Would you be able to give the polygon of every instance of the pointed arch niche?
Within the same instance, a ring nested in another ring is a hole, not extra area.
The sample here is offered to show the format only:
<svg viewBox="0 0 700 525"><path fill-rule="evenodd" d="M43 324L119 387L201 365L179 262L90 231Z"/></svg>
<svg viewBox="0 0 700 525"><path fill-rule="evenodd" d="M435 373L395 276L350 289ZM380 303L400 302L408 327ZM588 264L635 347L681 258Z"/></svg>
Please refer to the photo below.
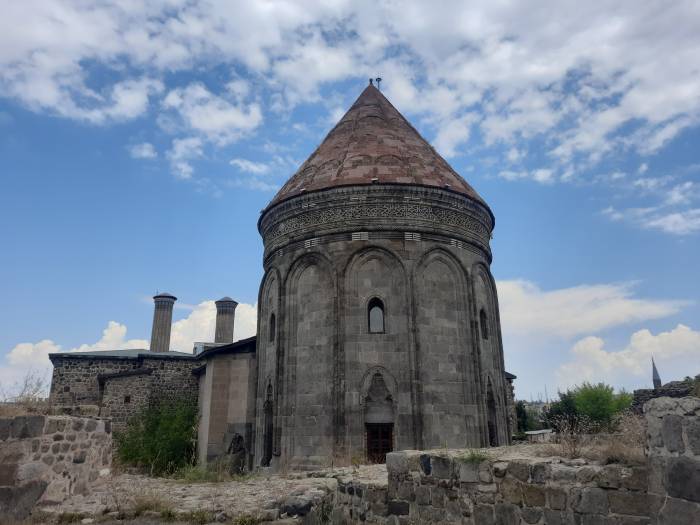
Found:
<svg viewBox="0 0 700 525"><path fill-rule="evenodd" d="M397 388L396 381L387 370L382 367L372 367L364 375L361 387L361 399L363 419L365 430L365 451L367 460L373 463L384 463L386 459L386 454L394 449L395 437L395 425L397 408L395 399Z"/></svg>

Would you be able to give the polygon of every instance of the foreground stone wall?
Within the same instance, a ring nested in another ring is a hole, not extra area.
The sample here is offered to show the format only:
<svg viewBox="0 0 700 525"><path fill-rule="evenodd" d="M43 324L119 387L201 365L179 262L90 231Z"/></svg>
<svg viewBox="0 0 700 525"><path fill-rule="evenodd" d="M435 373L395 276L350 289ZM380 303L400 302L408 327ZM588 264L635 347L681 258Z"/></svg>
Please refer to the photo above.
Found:
<svg viewBox="0 0 700 525"><path fill-rule="evenodd" d="M388 454L387 461L389 481L386 489L354 484L339 485L337 499L340 506L335 512L336 523L356 523L365 520L378 523L446 523L487 525L491 524L648 523L647 517L655 500L650 500L646 492L647 469L643 466L635 467L583 465L576 461L565 463L558 459L497 461L489 460L472 462L446 452L429 452L406 451Z"/></svg>
<svg viewBox="0 0 700 525"><path fill-rule="evenodd" d="M72 495L87 493L92 483L101 475L108 474L111 463L112 439L110 422L91 418L60 416L29 415L9 418L0 418L0 516L23 519L37 503L48 505L60 503Z"/></svg>
<svg viewBox="0 0 700 525"><path fill-rule="evenodd" d="M500 524L665 524L691 525L700 523L700 399L693 397L655 399L644 405L647 425L647 461L645 465L627 466L617 464L601 465L581 459L568 460L560 458L486 459L456 451L404 451L387 455L388 485L339 478L333 513L333 522L339 524L364 522L393 524L432 523L485 525Z"/></svg>
<svg viewBox="0 0 700 525"><path fill-rule="evenodd" d="M700 523L700 399L695 397L680 398L656 398L643 406L647 423L647 451L649 459L649 497L659 501L658 508L654 508L652 518L658 518L660 523ZM678 516L684 517L679 521Z"/></svg>

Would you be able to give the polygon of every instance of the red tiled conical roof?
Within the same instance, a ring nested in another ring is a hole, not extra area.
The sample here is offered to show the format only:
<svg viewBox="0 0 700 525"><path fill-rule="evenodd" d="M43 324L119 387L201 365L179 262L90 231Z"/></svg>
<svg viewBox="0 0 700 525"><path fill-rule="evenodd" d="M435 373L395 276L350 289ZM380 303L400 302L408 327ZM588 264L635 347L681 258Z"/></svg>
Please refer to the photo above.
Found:
<svg viewBox="0 0 700 525"><path fill-rule="evenodd" d="M480 202L485 203L476 192L434 149L398 111L376 87L369 84L349 110L329 133L321 144L286 183L272 200L270 206L300 193L342 186L386 183L440 187L465 195Z"/></svg>

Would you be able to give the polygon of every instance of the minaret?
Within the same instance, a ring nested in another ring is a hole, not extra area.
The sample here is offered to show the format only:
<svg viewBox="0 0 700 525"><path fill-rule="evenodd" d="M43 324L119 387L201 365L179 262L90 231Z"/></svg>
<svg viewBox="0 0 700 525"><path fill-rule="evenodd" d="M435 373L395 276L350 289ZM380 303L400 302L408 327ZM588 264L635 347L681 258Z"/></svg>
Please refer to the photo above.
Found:
<svg viewBox="0 0 700 525"><path fill-rule="evenodd" d="M662 385L660 377L653 358L652 356L652 367L653 385L654 389L659 389Z"/></svg>
<svg viewBox="0 0 700 525"><path fill-rule="evenodd" d="M169 352L170 342L173 306L177 298L169 293L162 293L153 297L155 306L154 311L150 349L151 352Z"/></svg>
<svg viewBox="0 0 700 525"><path fill-rule="evenodd" d="M229 297L225 297L215 302L217 311L215 333L215 343L233 343L235 309L238 303Z"/></svg>

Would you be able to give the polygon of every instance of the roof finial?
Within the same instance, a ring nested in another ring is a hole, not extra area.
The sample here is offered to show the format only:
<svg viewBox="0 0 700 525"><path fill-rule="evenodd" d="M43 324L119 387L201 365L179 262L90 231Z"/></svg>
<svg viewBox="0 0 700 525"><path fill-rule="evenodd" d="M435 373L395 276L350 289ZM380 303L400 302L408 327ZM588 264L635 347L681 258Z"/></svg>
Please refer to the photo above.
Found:
<svg viewBox="0 0 700 525"><path fill-rule="evenodd" d="M381 91L380 84L382 80L382 78L381 77L377 77L375 80L377 84L377 88Z"/></svg>
<svg viewBox="0 0 700 525"><path fill-rule="evenodd" d="M369 78L369 84L372 85L373 85L373 79L371 78Z"/></svg>

